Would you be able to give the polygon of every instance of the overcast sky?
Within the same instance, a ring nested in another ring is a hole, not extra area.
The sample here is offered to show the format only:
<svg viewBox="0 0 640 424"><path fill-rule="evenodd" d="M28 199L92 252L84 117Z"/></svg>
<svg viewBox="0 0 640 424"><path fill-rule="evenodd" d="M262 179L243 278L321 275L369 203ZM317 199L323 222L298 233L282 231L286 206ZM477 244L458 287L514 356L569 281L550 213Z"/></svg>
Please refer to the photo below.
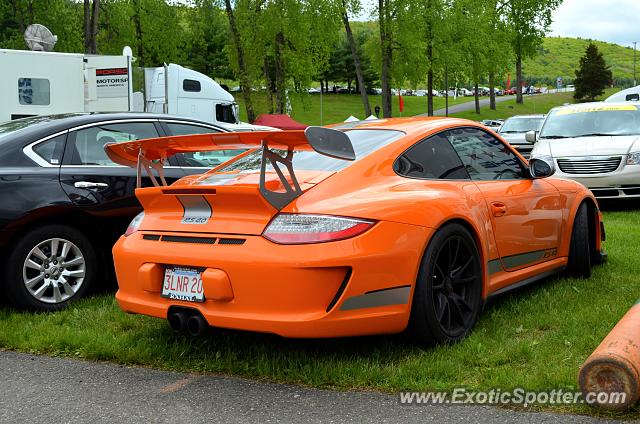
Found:
<svg viewBox="0 0 640 424"><path fill-rule="evenodd" d="M573 37L589 38L616 43L625 46L630 46L634 40L640 43L640 0L564 0L562 4L554 14L554 21L551 27L551 35Z"/></svg>

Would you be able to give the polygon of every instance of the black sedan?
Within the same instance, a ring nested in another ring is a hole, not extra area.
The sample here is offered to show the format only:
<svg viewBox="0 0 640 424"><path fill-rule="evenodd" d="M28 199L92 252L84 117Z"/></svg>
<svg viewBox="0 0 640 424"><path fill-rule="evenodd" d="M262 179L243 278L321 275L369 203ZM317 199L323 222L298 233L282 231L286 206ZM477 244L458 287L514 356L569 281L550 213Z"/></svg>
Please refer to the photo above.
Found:
<svg viewBox="0 0 640 424"><path fill-rule="evenodd" d="M136 170L114 164L104 152L104 144L161 136L221 132L226 130L210 124L189 119L164 115L122 113L78 114L35 117L0 123L0 247L3 273L0 288L10 304L21 308L46 311L63 308L72 300L79 298L113 279L111 248L117 238L126 231L128 223L142 209L134 195L136 184ZM194 153L173 156L165 168L165 176L170 183L186 175L200 173L236 155L241 151ZM145 178L142 185L152 185Z"/></svg>

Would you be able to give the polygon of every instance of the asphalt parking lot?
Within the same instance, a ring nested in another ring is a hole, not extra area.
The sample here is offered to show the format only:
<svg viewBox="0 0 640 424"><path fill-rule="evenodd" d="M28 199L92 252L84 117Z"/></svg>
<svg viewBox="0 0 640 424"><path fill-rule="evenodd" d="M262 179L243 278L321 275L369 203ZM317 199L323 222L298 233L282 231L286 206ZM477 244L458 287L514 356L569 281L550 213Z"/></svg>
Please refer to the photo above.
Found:
<svg viewBox="0 0 640 424"><path fill-rule="evenodd" d="M139 423L242 423L251 422L274 423L343 423L347 422L408 423L438 422L443 423L463 422L468 423L594 423L607 421L581 416L517 411L485 406L401 406L396 396L374 392L345 392L321 390L220 376L178 373L61 358L31 355L6 351L0 351L0 423L111 423L116 422Z"/></svg>

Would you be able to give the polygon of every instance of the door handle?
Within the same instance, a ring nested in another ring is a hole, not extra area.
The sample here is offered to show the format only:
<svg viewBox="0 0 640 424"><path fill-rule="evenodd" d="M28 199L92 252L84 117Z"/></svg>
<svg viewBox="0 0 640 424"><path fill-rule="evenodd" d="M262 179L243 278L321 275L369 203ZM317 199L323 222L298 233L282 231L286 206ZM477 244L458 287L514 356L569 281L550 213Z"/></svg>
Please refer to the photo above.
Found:
<svg viewBox="0 0 640 424"><path fill-rule="evenodd" d="M507 208L505 204L500 202L494 202L492 203L491 204L491 209L492 213L495 217L499 217L505 215L507 211Z"/></svg>
<svg viewBox="0 0 640 424"><path fill-rule="evenodd" d="M77 188L92 189L105 188L109 187L107 183L94 182L84 181L79 181L74 183L74 186Z"/></svg>

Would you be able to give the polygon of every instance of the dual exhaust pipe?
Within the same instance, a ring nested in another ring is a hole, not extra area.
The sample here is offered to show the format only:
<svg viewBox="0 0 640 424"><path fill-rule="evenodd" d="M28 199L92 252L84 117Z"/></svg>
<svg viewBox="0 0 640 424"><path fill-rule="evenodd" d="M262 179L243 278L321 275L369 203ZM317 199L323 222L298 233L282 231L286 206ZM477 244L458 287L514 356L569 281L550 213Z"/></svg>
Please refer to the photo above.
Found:
<svg viewBox="0 0 640 424"><path fill-rule="evenodd" d="M209 330L209 325L200 313L195 310L181 310L169 313L167 319L170 326L175 333L186 333L194 337L199 337L205 334Z"/></svg>

